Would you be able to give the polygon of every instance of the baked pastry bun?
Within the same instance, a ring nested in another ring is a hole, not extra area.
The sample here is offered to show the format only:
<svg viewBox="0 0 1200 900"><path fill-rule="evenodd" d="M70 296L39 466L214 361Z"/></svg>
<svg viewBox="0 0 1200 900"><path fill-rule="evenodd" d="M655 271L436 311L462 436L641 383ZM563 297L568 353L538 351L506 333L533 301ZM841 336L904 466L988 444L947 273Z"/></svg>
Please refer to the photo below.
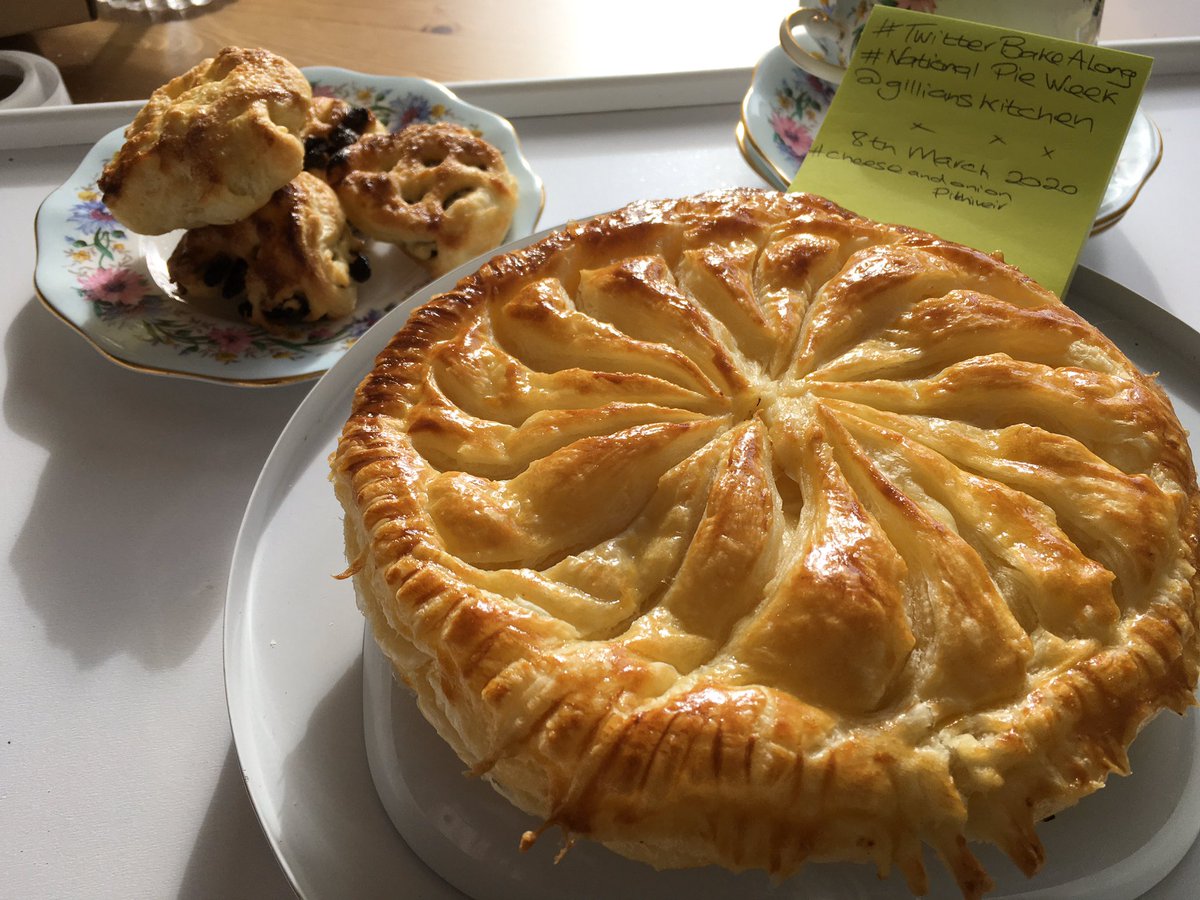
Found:
<svg viewBox="0 0 1200 900"><path fill-rule="evenodd" d="M213 224L228 224L249 216L302 170L304 151L301 136L312 100L311 89L304 75L291 63L265 50L228 47L155 91L125 131L125 142L104 170L99 181L104 201L116 219L136 233L152 235Z"/></svg>
<svg viewBox="0 0 1200 900"><path fill-rule="evenodd" d="M902 873L914 894L928 889L921 846L933 847L968 897L980 897L992 884L967 842L997 843L1027 875L1043 863L1035 824L1128 770L1127 745L1155 713L1192 706L1197 674L1197 485L1186 437L1164 393L1095 329L1034 282L996 258L924 233L869 221L814 196L740 190L630 206L496 258L412 315L359 387L331 464L358 598L380 644L426 715L471 770L541 821L661 868L717 864L789 875L807 861L857 860Z"/></svg>
<svg viewBox="0 0 1200 900"><path fill-rule="evenodd" d="M432 275L444 274L464 262L499 245L507 234L517 202L518 189L498 149L460 125L438 123L411 125L393 134L367 136L336 154L328 166L328 178L342 202L352 225L371 238L399 245L408 254L423 263Z"/></svg>
<svg viewBox="0 0 1200 900"><path fill-rule="evenodd" d="M209 301L224 297L245 318L268 328L351 314L357 302L357 281L370 274L360 254L362 244L352 233L334 193L321 179L303 171L247 219L228 225L205 227L187 231L168 260L168 271L182 296L188 299Z"/></svg>

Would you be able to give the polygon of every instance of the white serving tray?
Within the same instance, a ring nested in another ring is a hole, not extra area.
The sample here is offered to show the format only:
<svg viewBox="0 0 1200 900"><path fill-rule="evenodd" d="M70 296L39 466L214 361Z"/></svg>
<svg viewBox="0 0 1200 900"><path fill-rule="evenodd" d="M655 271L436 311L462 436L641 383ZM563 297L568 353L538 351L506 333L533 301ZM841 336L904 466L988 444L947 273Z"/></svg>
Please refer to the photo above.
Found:
<svg viewBox="0 0 1200 900"><path fill-rule="evenodd" d="M131 763L118 752L96 754L88 741L62 744L54 768L88 781L89 791L46 795L11 851L23 853L8 881L15 897L50 890L69 896L85 877L69 867L47 874L59 827L66 819L118 818L129 826L105 833L88 831L84 843L97 851L141 860L113 881L113 890L152 897L174 892L275 897L289 892L264 841L247 836L245 803L227 777L241 762L226 755L230 740L224 718L213 720L209 692L219 643L205 638L196 653L178 668L145 667L135 658L87 672L109 698L93 704L87 733L111 741L134 740L140 749ZM320 602L295 608L296 618L319 623L299 646L276 640L271 624L258 615L229 616L227 636L242 628L240 650L259 656L248 670L264 698L284 698L277 709L252 708L248 721L287 762L270 773L270 790L285 797L281 832L269 832L284 864L322 844L322 834L359 834L358 825L386 825L351 852L384 854L396 864L377 871L320 870L322 855L288 871L305 898L462 896L430 873L396 837L371 781L363 739L361 625L346 585L335 584ZM638 199L740 185L766 186L744 163L731 134L751 72L746 70L571 81L450 85L461 97L513 118L532 164L547 183L547 203L541 222L551 225ZM1086 263L1137 289L1200 329L1200 305L1190 280L1188 232L1176 223L1200 202L1199 185L1189 164L1200 141L1200 40L1171 40L1121 47L1157 56L1147 96L1167 139L1163 167L1125 221L1084 248ZM0 111L0 196L4 298L14 318L9 349L8 393L31 385L29 338L61 326L47 321L32 292L33 218L37 203L66 178L95 139L131 119L141 103L124 102L49 109ZM131 392L117 401L151 398L146 439L159 446L154 431L187 416L203 416L218 430L245 419L245 410L227 418L220 412L230 400L227 388L136 376L113 367L94 384L80 382L71 357L55 362L55 378L15 404L7 443L37 469L50 451L49 472L62 473L62 429L46 432L35 423L54 418L61 391ZM38 664L26 672L38 710L78 682L78 660L62 652L63 635L85 627L86 616L73 626L9 637L16 659L35 652ZM1197 843L1179 865L1145 895L1149 900L1192 900L1200 895L1200 849ZM1160 334L1173 346L1177 319L1142 302L1133 338L1147 349L1133 358L1152 367ZM171 782L170 800L122 812L109 801L146 791L147 760L159 781ZM227 526L227 489L196 508L196 535ZM129 732L126 711L135 708L170 712L167 731L141 737ZM344 563L326 533L270 550L302 555L315 545L338 570ZM256 406L274 416L315 388L305 385L272 392L270 403ZM243 764L248 786L258 797L263 768ZM19 527L27 488L13 494L12 526ZM280 492L259 509L273 519L288 499ZM322 471L327 447L314 447L304 463ZM192 735L183 759L169 739L175 732ZM222 571L230 553L214 551L212 572ZM332 517L340 514L331 496L320 490ZM16 762L17 768L37 780L38 769ZM128 515L114 521L141 526ZM331 796L356 804L352 812ZM19 608L26 590L11 598Z"/></svg>
<svg viewBox="0 0 1200 900"><path fill-rule="evenodd" d="M580 841L556 864L560 836L552 830L528 853L516 852L519 835L542 824L514 808L483 781L465 777L462 764L422 716L410 691L395 681L391 666L369 633L364 634L364 720L366 751L373 782L394 827L408 846L449 884L437 897L458 897L455 887L476 900L605 900L612 897L657 897L682 900L798 900L815 897L885 900L908 893L898 872L881 881L869 865L810 865L798 876L775 886L761 871L734 875L715 867L662 872L622 858L593 843ZM1111 777L1105 789L1038 827L1048 860L1036 879L1029 882L995 846L973 847L998 886L988 900L1133 900L1143 895L1179 863L1200 830L1200 717L1164 714L1145 728L1129 754L1135 777ZM946 870L928 851L925 862L932 881L927 900L958 900L961 894Z"/></svg>
<svg viewBox="0 0 1200 900"><path fill-rule="evenodd" d="M628 76L447 83L447 87L464 100L508 118L551 116L739 103L753 77L752 59L745 68ZM115 101L64 107L0 110L0 151L70 144L91 144L115 128L128 124L144 101ZM1200 71L1200 37L1171 37L1105 42L1105 46L1154 57L1154 75L1191 74Z"/></svg>
<svg viewBox="0 0 1200 900"><path fill-rule="evenodd" d="M253 492L236 547L226 607L226 684L234 735L247 784L265 831L296 891L304 898L412 896L453 899L463 891L482 900L568 896L591 900L613 895L685 898L819 896L886 897L904 893L897 882L879 883L857 866L815 866L812 878L772 887L765 879L711 873L668 873L662 878L593 847L577 847L579 867L554 870L542 847L529 859L515 859L518 829L530 825L493 802L481 784L455 784L459 763L418 719L375 655L363 679L363 625L349 585L330 576L343 567L339 509L328 483L327 459L348 410L352 392L378 352L416 304L453 283L453 275L423 290L370 331L313 389L282 434ZM1050 856L1042 877L1030 885L984 847L1002 889L995 896L1042 900L1131 900L1154 887L1191 848L1200 827L1200 719L1163 714L1133 747L1134 774L1041 828ZM1157 306L1088 269L1079 270L1068 297L1071 306L1098 325L1143 369L1157 371L1186 429L1200 437L1200 387L1193 377L1200 359L1200 336ZM951 882L932 864L933 898L958 896ZM501 864L507 829L513 864ZM443 872L445 882L421 862L423 858ZM1161 896L1182 900L1193 895L1176 891Z"/></svg>

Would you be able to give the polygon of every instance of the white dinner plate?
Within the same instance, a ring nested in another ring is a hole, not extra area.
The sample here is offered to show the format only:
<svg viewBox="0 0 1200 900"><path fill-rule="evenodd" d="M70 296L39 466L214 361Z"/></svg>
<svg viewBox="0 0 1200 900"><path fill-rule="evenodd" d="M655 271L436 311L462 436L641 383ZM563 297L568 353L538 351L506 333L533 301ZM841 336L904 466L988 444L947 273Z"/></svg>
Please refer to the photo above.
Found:
<svg viewBox="0 0 1200 900"><path fill-rule="evenodd" d="M123 129L114 130L94 145L69 179L45 199L36 217L37 254L35 289L45 305L113 361L142 371L248 386L267 386L317 378L398 301L429 280L424 270L396 247L370 241L366 251L372 270L371 278L360 287L358 307L350 317L309 323L271 332L241 320L232 309L227 317L201 310L180 299L167 273L166 261L183 231L151 238L126 231L105 208L97 184L102 169L123 142ZM533 232L544 204L543 185L523 155L515 131L507 119L463 101L440 84L421 78L374 76L331 67L304 68L316 95L337 96L356 106L366 106L392 131L417 122L450 122L471 128L500 150L518 186L519 198L507 239L514 240Z"/></svg>
<svg viewBox="0 0 1200 900"><path fill-rule="evenodd" d="M751 85L742 102L742 130L738 135L739 146L748 163L773 186L781 190L787 189L815 138L837 87L802 70L777 46L766 53L755 67ZM1133 203L1142 187L1156 169L1162 157L1162 135L1147 114L1139 107L1131 123L1117 163L1097 212L1093 233L1101 231L1117 222Z"/></svg>
<svg viewBox="0 0 1200 900"><path fill-rule="evenodd" d="M350 583L332 577L345 568L340 509L329 483L327 461L350 409L354 389L410 311L472 268L470 264L419 292L364 336L307 395L274 447L252 494L236 544L227 595L225 626L226 687L233 733L247 787L267 837L297 892L304 899L385 897L450 898L472 895L479 900L625 896L688 900L716 897L874 897L906 895L897 878L879 882L867 866L815 865L775 888L761 875L733 876L718 870L658 873L581 842L555 867L556 836L547 833L528 857L516 854L520 831L537 824L501 803L485 784L462 777L463 766L414 711L411 699L392 682L381 658L369 644L364 678L363 625ZM1049 862L1032 883L991 847L978 848L1004 895L1039 900L1131 900L1159 882L1186 853L1200 831L1200 719L1163 714L1146 729L1131 749L1133 776L1109 779L1109 787L1040 827ZM1089 270L1079 270L1067 302L1104 330L1142 370L1157 370L1185 428L1200 437L1200 388L1193 377L1200 359L1200 337L1160 308ZM959 891L931 858L932 898L957 898Z"/></svg>

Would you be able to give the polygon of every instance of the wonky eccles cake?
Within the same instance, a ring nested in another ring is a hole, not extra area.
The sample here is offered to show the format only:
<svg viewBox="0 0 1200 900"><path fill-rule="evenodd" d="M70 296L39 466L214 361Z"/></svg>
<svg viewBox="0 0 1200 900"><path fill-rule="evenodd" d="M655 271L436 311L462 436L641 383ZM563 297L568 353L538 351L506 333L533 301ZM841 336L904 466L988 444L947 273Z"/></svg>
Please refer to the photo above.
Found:
<svg viewBox="0 0 1200 900"><path fill-rule="evenodd" d="M741 190L636 205L563 230L491 262L411 315L358 388L332 464L358 600L399 677L415 691L422 711L470 768L539 821L662 868L717 864L789 875L807 861L857 860L900 871L915 894L928 888L921 846L932 847L970 898L992 886L967 842L995 842L1030 876L1043 864L1035 824L1128 770L1126 747L1160 709L1187 710L1196 684L1197 486L1186 437L1164 393L1098 331L1026 276L991 256L914 230L871 222L814 196Z"/></svg>

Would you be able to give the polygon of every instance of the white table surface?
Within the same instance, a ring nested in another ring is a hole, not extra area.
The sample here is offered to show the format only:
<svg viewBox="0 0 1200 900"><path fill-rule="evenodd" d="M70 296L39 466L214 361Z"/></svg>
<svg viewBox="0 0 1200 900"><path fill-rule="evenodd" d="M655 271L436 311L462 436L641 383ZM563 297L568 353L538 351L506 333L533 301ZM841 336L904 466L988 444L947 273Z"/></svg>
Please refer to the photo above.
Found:
<svg viewBox="0 0 1200 900"><path fill-rule="evenodd" d="M243 788L226 713L222 665L222 606L232 547L248 494L273 441L310 386L242 389L134 373L107 361L41 307L32 290L33 216L42 198L68 175L87 147L67 146L33 150L0 150L0 393L2 397L0 522L0 898L290 897ZM761 182L743 162L733 140L737 104L515 120L527 154L546 184L545 226L621 205L630 200ZM1125 219L1088 243L1081 262L1143 294L1200 330L1195 219L1200 205L1200 75L1169 75L1152 78L1144 105L1165 136L1163 163ZM1152 894L1157 897L1194 897L1200 880L1200 848ZM578 136L599 129L612 135L601 156Z"/></svg>

